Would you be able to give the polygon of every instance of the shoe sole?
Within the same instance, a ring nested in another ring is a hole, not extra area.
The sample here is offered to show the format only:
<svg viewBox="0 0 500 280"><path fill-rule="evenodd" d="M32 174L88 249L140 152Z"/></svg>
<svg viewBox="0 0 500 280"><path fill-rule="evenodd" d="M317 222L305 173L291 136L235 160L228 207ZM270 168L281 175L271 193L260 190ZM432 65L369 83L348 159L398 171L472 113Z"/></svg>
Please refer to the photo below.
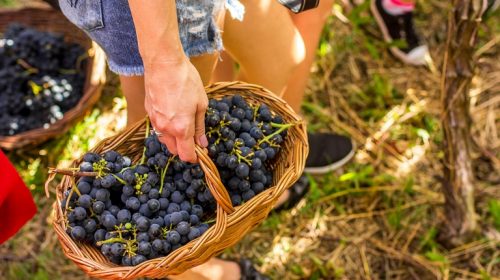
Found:
<svg viewBox="0 0 500 280"><path fill-rule="evenodd" d="M374 16L377 23L379 27L382 32L384 39L387 43L391 43L394 41L393 40L389 34L388 30L377 8L375 0L370 0L371 2L370 8L372 13ZM406 64L415 65L407 56L404 52L395 47L391 47L389 48L391 52L391 53Z"/></svg>
<svg viewBox="0 0 500 280"><path fill-rule="evenodd" d="M355 154L356 150L356 144L352 141L351 140L352 146L352 148L350 152L345 157L338 161L329 165L320 167L309 167L304 168L304 172L316 175L319 175L326 174L338 169L344 165L352 159Z"/></svg>

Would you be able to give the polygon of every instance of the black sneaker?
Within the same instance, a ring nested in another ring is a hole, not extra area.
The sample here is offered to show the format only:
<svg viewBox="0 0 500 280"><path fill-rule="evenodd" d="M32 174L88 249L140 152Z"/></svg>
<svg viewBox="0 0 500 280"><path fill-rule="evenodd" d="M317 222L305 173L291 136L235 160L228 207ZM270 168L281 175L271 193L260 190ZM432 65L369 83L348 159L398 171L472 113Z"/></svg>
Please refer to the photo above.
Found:
<svg viewBox="0 0 500 280"><path fill-rule="evenodd" d="M386 12L382 5L382 0L371 0L371 10L386 42L391 43L394 41L399 40L406 42L406 46L401 48L399 47L391 47L390 50L392 54L405 63L413 65L426 65L430 57L427 45L421 43L420 39L415 30L412 12L408 12L401 15L392 15Z"/></svg>
<svg viewBox="0 0 500 280"><path fill-rule="evenodd" d="M306 162L306 166L304 171L313 174L324 174L339 168L345 164L354 156L355 152L354 144L350 138L343 136L330 133L308 133L309 147L309 154Z"/></svg>

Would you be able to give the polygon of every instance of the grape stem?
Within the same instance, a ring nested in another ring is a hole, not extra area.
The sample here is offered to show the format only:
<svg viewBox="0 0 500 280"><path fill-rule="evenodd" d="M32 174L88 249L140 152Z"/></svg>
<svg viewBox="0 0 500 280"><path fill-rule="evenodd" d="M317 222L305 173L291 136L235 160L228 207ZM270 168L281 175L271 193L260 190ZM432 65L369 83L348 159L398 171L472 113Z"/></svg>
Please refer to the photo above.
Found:
<svg viewBox="0 0 500 280"><path fill-rule="evenodd" d="M284 128L282 127L288 128L296 125L296 123L282 124L272 122L270 123L272 127L279 128Z"/></svg>
<svg viewBox="0 0 500 280"><path fill-rule="evenodd" d="M20 58L19 57L16 61L17 65L18 64L27 70L29 74L31 74L38 73L39 71L38 69L32 66L24 60Z"/></svg>
<svg viewBox="0 0 500 280"><path fill-rule="evenodd" d="M72 177L72 191L76 192L79 197L81 196L81 194L76 185L76 183L74 179L74 177Z"/></svg>
<svg viewBox="0 0 500 280"><path fill-rule="evenodd" d="M100 241L95 244L98 246L100 246L104 244L113 243L122 243L126 244L131 241L130 240L126 240L122 238L118 237L113 237L115 238L108 238L110 239Z"/></svg>
<svg viewBox="0 0 500 280"><path fill-rule="evenodd" d="M210 219L210 220L203 222L209 224L217 222L216 221L216 219Z"/></svg>
<svg viewBox="0 0 500 280"><path fill-rule="evenodd" d="M251 161L245 157L240 154L242 153L238 150L237 149L235 153L237 157L239 162L241 163L241 160L245 161L247 164L251 165Z"/></svg>
<svg viewBox="0 0 500 280"><path fill-rule="evenodd" d="M73 177L95 177L99 174L96 172L83 172L77 171L80 169L78 168L69 168L65 169L49 168L49 174L58 174L65 175Z"/></svg>
<svg viewBox="0 0 500 280"><path fill-rule="evenodd" d="M253 121L255 121L257 117L257 113L259 108L260 108L260 105L256 105L253 109L254 109L253 112Z"/></svg>
<svg viewBox="0 0 500 280"><path fill-rule="evenodd" d="M116 175L112 173L110 173L113 177L116 177L114 178L122 184L125 185L128 183L126 182L122 179Z"/></svg>
<svg viewBox="0 0 500 280"><path fill-rule="evenodd" d="M279 128L279 129L263 138L257 143L259 145L265 142L268 142L269 144L269 140L274 136L280 133L289 128L294 126L296 124L281 124L271 123L271 126Z"/></svg>
<svg viewBox="0 0 500 280"><path fill-rule="evenodd" d="M241 151L238 148L242 145L240 145L237 143L235 143L232 151L231 154L236 155L239 163L241 163L242 160L246 162L247 164L251 165L251 161L245 157L241 155ZM250 156L251 154L247 155Z"/></svg>
<svg viewBox="0 0 500 280"><path fill-rule="evenodd" d="M146 130L145 137L143 138L147 138L149 136L150 132L150 123L149 118L146 118ZM142 155L140 163L142 166L145 162L146 156L146 152L147 148L148 147L144 146Z"/></svg>
<svg viewBox="0 0 500 280"><path fill-rule="evenodd" d="M174 155L170 157L169 158L165 167L163 171L162 170L161 179L161 183L159 191L159 192L161 196L163 188L164 184L164 180L166 175L166 173L170 164L174 159L176 156Z"/></svg>

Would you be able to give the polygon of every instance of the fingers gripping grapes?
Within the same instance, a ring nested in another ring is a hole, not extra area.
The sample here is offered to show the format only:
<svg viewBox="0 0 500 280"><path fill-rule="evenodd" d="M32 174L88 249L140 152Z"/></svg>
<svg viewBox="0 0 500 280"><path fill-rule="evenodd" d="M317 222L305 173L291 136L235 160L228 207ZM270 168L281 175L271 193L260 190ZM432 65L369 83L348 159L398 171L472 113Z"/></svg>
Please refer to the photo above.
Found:
<svg viewBox="0 0 500 280"><path fill-rule="evenodd" d="M165 144L172 153L177 154L183 161L195 162L197 158L195 151L195 143L206 148L207 142L205 134L204 117L208 103L208 99L204 90L202 82L196 69L187 59L179 61L156 62L148 66L145 73L146 90L145 107L148 114L155 129L160 135L160 141Z"/></svg>

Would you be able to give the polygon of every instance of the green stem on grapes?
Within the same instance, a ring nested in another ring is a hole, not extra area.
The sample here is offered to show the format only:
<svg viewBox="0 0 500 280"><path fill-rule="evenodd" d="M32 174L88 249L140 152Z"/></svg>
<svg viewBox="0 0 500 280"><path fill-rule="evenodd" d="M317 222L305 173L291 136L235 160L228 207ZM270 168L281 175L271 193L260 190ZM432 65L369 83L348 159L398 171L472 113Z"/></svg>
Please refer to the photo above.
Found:
<svg viewBox="0 0 500 280"><path fill-rule="evenodd" d="M146 133L144 138L146 139L149 136L150 132L150 123L149 118L146 118ZM142 155L140 163L142 166L145 162L146 156L146 151L147 147L145 146L144 146Z"/></svg>
<svg viewBox="0 0 500 280"><path fill-rule="evenodd" d="M170 230L165 227L162 227L161 230L162 230L162 234L163 238L166 238L168 233Z"/></svg>
<svg viewBox="0 0 500 280"><path fill-rule="evenodd" d="M209 224L217 222L216 221L216 219L210 219L210 220L203 222Z"/></svg>
<svg viewBox="0 0 500 280"><path fill-rule="evenodd" d="M239 162L241 163L241 160L245 161L247 164L251 165L251 161L245 157L241 155L241 151L240 153L238 149L237 152L235 154L237 157Z"/></svg>
<svg viewBox="0 0 500 280"><path fill-rule="evenodd" d="M221 120L220 123L219 129L220 128L227 126L232 122L228 121Z"/></svg>
<svg viewBox="0 0 500 280"><path fill-rule="evenodd" d="M128 167L123 168L119 173L123 173L125 171L129 169L134 169L140 164L134 164L136 165L132 165Z"/></svg>
<svg viewBox="0 0 500 280"><path fill-rule="evenodd" d="M259 144L265 143L269 144L270 147L279 148L280 148L280 145L277 144L268 140L266 140L261 143L260 142L257 144L261 145ZM260 150L260 147L259 148Z"/></svg>
<svg viewBox="0 0 500 280"><path fill-rule="evenodd" d="M164 180L166 175L166 173L171 162L174 160L175 156L174 154L173 156L169 157L169 158L165 167L163 171L162 170L161 179L161 183L159 191L159 192L161 196L163 188L164 184Z"/></svg>
<svg viewBox="0 0 500 280"><path fill-rule="evenodd" d="M128 184L122 179L116 175L112 173L110 174L114 177L116 177L114 178L122 184L125 185Z"/></svg>
<svg viewBox="0 0 500 280"><path fill-rule="evenodd" d="M72 191L75 191L79 197L80 195L81 197L81 194L77 187L74 177L71 177L72 183Z"/></svg>
<svg viewBox="0 0 500 280"><path fill-rule="evenodd" d="M135 225L133 225L132 228L132 232L133 238L130 242L126 244L126 254L127 252L129 256L133 256L136 255L136 252L138 248L137 243L137 229Z"/></svg>
<svg viewBox="0 0 500 280"><path fill-rule="evenodd" d="M278 124L274 124L277 125L278 125L279 129L263 138L256 144L259 145L265 142L267 142L274 136L280 133L289 128L294 126L296 124L284 124L282 125ZM272 125L273 127L273 124L271 124Z"/></svg>
<svg viewBox="0 0 500 280"><path fill-rule="evenodd" d="M211 137L212 137L212 134L215 133L217 134L217 138L215 144L218 144L220 137L221 137L220 128L218 125L217 127L211 128L207 133L208 136Z"/></svg>
<svg viewBox="0 0 500 280"><path fill-rule="evenodd" d="M257 104L254 108L253 117L253 121L255 121L257 117L257 113L260 106L258 105Z"/></svg>
<svg viewBox="0 0 500 280"><path fill-rule="evenodd" d="M112 238L100 241L97 242L96 245L99 246L110 243L127 243L127 241L122 238L116 237L114 237Z"/></svg>
<svg viewBox="0 0 500 280"><path fill-rule="evenodd" d="M250 160L245 157L241 155L241 152L238 148L242 145L240 145L237 143L235 143L233 147L233 149L230 154L232 155L236 155L239 163L241 163L242 160L246 162L247 164L251 165L251 160ZM250 156L250 155L251 154L247 155Z"/></svg>
<svg viewBox="0 0 500 280"><path fill-rule="evenodd" d="M97 216L93 210L92 211L92 207L90 207L89 210L91 214L90 213L90 217L97 217Z"/></svg>
<svg viewBox="0 0 500 280"><path fill-rule="evenodd" d="M283 124L281 124L272 122L270 123L272 127L277 128L287 127L288 128L295 125L295 123Z"/></svg>
<svg viewBox="0 0 500 280"><path fill-rule="evenodd" d="M108 238L110 239L100 241L95 244L98 246L100 246L104 244L113 243L122 243L126 244L131 241L130 240L126 240L122 238L116 237L112 238Z"/></svg>
<svg viewBox="0 0 500 280"><path fill-rule="evenodd" d="M26 69L29 74L35 74L39 72L40 71L36 68L27 63L26 61L20 58L16 60L17 61L15 62L21 66Z"/></svg>

